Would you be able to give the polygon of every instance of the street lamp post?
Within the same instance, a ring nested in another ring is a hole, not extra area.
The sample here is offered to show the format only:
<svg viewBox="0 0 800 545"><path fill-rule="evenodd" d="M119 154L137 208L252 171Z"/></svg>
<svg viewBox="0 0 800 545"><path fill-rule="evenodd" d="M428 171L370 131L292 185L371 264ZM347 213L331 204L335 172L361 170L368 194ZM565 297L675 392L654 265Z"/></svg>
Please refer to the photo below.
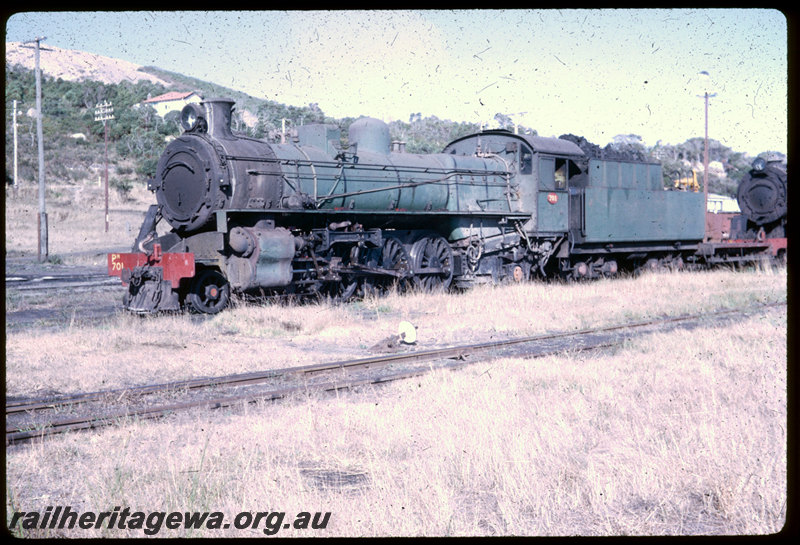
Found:
<svg viewBox="0 0 800 545"><path fill-rule="evenodd" d="M102 121L104 128L105 158L105 231L107 234L109 227L109 210L108 177L108 166L107 143L107 121L114 119L112 102L106 100L106 102L97 104L95 108L95 121Z"/></svg>
<svg viewBox="0 0 800 545"><path fill-rule="evenodd" d="M708 90L710 79L709 73L706 71L701 71L700 73L704 94L699 96L704 99L705 125L704 142L704 170L703 177L704 199L704 215L707 211L708 203L708 183L709 155L708 132L708 110L709 98L716 96L716 93L709 94ZM709 229L705 229L706 234Z"/></svg>

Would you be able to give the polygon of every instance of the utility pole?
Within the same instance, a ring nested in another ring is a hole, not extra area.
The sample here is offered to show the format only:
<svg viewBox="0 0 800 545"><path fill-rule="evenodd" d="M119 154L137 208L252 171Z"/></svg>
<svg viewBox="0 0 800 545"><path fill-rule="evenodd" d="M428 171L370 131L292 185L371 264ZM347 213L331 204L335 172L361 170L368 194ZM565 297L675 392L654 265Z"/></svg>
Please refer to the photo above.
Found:
<svg viewBox="0 0 800 545"><path fill-rule="evenodd" d="M18 146L17 123L17 102L16 98L13 102L13 181L13 189L16 197L18 186Z"/></svg>
<svg viewBox="0 0 800 545"><path fill-rule="evenodd" d="M45 202L45 181L42 120L41 91L40 50L40 42L45 40L47 37L37 37L24 43L35 43L35 69L37 121L38 157L39 206L38 225L38 258L41 263L48 259L48 233L47 218Z"/></svg>
<svg viewBox="0 0 800 545"><path fill-rule="evenodd" d="M95 121L102 121L104 128L105 156L105 231L107 234L109 227L109 198L108 175L107 130L107 121L114 119L112 102L107 101L106 102L97 104L95 108Z"/></svg>

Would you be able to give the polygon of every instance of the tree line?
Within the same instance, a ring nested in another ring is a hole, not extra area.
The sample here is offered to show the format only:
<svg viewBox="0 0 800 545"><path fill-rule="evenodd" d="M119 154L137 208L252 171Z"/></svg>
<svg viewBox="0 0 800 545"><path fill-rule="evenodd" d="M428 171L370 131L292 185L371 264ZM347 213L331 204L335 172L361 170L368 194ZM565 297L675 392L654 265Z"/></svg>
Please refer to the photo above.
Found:
<svg viewBox="0 0 800 545"><path fill-rule="evenodd" d="M107 84L95 81L70 82L46 76L42 78L42 106L47 178L77 181L89 177L92 165L101 161L104 139L102 123L94 121L94 108L99 102L109 101L113 103L115 118L108 123L109 158L112 164L134 164L132 168L118 167L118 171L145 179L154 175L158 159L168 139L180 135L179 112L171 112L162 119L153 108L142 104L145 99L177 89L198 91L203 96L233 96L240 110L233 115L233 130L253 137L279 141L283 128L315 123L329 123L341 127L343 147L347 144L347 128L356 119L327 117L317 103L299 107L256 98L195 79L150 68L144 70L175 83L172 89L147 81ZM676 145L663 144L647 147L637 134L619 135L603 149L574 134L561 136L579 143L587 151L609 157L621 154L634 159L662 162L666 187L672 179L689 174L689 165L702 164L704 140L698 137ZM35 79L33 70L6 65L6 181L10 180L12 129L11 121L12 101L18 100L18 133L20 140L20 177L32 181L36 176L35 119L24 114L35 105ZM478 123L455 122L413 112L407 120L389 122L391 138L405 143L407 153L438 153L450 141L482 129ZM734 151L715 140L710 140L709 160L722 163L723 173L710 172L709 191L734 196L738 182L747 171L753 158L744 153ZM495 120L500 127L536 136L535 129L513 125L511 117L498 112ZM245 111L254 112L255 124L245 119Z"/></svg>

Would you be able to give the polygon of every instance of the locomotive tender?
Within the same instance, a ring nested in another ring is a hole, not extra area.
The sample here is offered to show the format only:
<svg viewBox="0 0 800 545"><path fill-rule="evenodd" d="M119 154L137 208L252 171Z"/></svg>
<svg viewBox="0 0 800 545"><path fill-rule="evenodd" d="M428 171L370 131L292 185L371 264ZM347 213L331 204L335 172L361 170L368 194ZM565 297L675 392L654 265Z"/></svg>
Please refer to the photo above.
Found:
<svg viewBox="0 0 800 545"><path fill-rule="evenodd" d="M349 147L342 147L338 128L329 124L298 127L297 141L280 145L231 132L232 99L214 99L186 106L180 115L184 133L166 147L149 188L156 193L157 204L150 206L131 253L108 254L108 268L129 288L124 298L124 308L140 313L187 308L200 313L216 313L227 306L232 291L310 295L319 294L345 299L353 295L379 292L395 284L431 291L510 279L520 281L534 275L585 278L614 275L619 269L676 267L696 260L705 235L703 194L664 190L660 163L603 160L586 156L576 144L562 139L517 135L501 130L485 131L454 140L440 154L418 155L394 149L385 122L363 117L349 127ZM159 226L163 218L170 230L159 235Z"/></svg>

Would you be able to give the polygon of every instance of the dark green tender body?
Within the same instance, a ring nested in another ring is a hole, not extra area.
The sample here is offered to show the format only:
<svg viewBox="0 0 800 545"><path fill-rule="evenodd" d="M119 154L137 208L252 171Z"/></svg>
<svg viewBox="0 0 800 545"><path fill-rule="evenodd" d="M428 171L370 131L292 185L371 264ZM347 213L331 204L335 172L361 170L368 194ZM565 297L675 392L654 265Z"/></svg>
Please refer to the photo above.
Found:
<svg viewBox="0 0 800 545"><path fill-rule="evenodd" d="M660 164L656 164L593 160L589 160L589 175L586 187L582 188L581 223L576 240L589 243L609 243L655 241L697 241L702 239L704 234L704 205L702 193L675 191L664 191Z"/></svg>

